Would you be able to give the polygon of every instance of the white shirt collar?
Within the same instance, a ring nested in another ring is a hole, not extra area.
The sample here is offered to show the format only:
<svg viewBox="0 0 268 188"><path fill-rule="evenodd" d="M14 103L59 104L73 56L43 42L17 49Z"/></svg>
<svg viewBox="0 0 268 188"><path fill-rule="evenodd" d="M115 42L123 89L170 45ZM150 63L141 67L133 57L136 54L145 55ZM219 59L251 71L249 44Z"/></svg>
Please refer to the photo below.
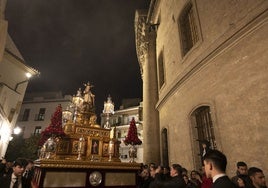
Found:
<svg viewBox="0 0 268 188"><path fill-rule="evenodd" d="M213 177L213 183L219 178L227 175L223 173L224 174L218 174Z"/></svg>
<svg viewBox="0 0 268 188"><path fill-rule="evenodd" d="M18 177L13 174L15 173L12 173L12 180L18 179Z"/></svg>
<svg viewBox="0 0 268 188"><path fill-rule="evenodd" d="M17 178L19 182L18 187L18 188L22 188L21 181L21 177L18 177L13 174L15 173L12 173L11 178L11 182L10 187L14 187L13 186Z"/></svg>

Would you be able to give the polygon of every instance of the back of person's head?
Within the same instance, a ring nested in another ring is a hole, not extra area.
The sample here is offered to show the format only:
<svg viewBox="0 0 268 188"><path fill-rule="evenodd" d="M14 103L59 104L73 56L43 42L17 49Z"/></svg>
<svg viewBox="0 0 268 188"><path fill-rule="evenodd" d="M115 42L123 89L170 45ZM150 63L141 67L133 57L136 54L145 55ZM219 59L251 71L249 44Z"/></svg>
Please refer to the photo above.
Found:
<svg viewBox="0 0 268 188"><path fill-rule="evenodd" d="M237 177L241 179L241 181L242 179L244 183L247 184L250 182L249 179L250 178L246 175L242 174L238 174Z"/></svg>
<svg viewBox="0 0 268 188"><path fill-rule="evenodd" d="M263 173L264 172L260 169L256 167L250 167L248 170L248 176L254 176L255 174L259 172L259 173Z"/></svg>
<svg viewBox="0 0 268 188"><path fill-rule="evenodd" d="M237 162L237 168L243 166L243 167L248 165L244 162L242 161L238 161L240 162Z"/></svg>
<svg viewBox="0 0 268 188"><path fill-rule="evenodd" d="M18 166L26 168L25 167L27 166L28 162L26 159L22 158L18 158L14 161L13 165L14 167Z"/></svg>
<svg viewBox="0 0 268 188"><path fill-rule="evenodd" d="M146 164L145 164L143 165L142 166L143 169L148 169L150 167Z"/></svg>
<svg viewBox="0 0 268 188"><path fill-rule="evenodd" d="M34 164L34 161L30 159L27 159L28 163Z"/></svg>
<svg viewBox="0 0 268 188"><path fill-rule="evenodd" d="M206 145L207 148L211 147L210 146L210 142L207 140L202 140L202 142L201 143L205 145Z"/></svg>
<svg viewBox="0 0 268 188"><path fill-rule="evenodd" d="M179 164L172 164L172 168L177 171L178 175L181 175L182 173L182 166Z"/></svg>
<svg viewBox="0 0 268 188"><path fill-rule="evenodd" d="M170 167L168 166L164 166L163 169L163 174L169 175L170 173Z"/></svg>
<svg viewBox="0 0 268 188"><path fill-rule="evenodd" d="M218 171L225 172L226 170L227 163L227 159L225 155L221 152L217 150L210 150L209 152L205 154L204 159L204 161L209 161L213 164L214 168L218 170Z"/></svg>
<svg viewBox="0 0 268 188"><path fill-rule="evenodd" d="M182 175L188 175L188 170L187 169L183 167L182 170Z"/></svg>

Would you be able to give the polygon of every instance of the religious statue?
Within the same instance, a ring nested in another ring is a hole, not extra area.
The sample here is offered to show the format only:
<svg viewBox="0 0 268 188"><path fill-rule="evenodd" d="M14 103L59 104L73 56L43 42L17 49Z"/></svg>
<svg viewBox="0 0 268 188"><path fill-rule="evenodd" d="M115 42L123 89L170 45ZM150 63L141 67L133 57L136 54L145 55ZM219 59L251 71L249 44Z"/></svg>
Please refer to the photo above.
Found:
<svg viewBox="0 0 268 188"><path fill-rule="evenodd" d="M92 85L88 82L87 84L84 84L85 88L84 93L83 91L84 95L84 102L92 104L93 107L94 105L95 95L93 95L90 89L94 86Z"/></svg>
<svg viewBox="0 0 268 188"><path fill-rule="evenodd" d="M95 114L91 116L89 122L90 126L93 127L100 127L100 125L97 125L96 120L97 120L97 116Z"/></svg>

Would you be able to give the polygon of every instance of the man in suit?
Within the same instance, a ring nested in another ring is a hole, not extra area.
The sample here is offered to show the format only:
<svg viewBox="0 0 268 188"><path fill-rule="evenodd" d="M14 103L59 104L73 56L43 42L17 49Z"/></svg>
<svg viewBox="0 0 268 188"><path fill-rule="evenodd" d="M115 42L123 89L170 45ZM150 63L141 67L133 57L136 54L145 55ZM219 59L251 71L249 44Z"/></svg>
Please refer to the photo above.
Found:
<svg viewBox="0 0 268 188"><path fill-rule="evenodd" d="M227 162L226 156L221 152L217 150L210 150L204 157L204 165L206 176L212 178L213 182L212 188L235 188L235 186L231 181L227 175L225 174Z"/></svg>
<svg viewBox="0 0 268 188"><path fill-rule="evenodd" d="M27 164L27 160L26 159L18 158L20 159L16 159L16 161L14 161L13 167L13 171L10 175L3 177L0 178L0 182L1 188L27 188L31 187L24 177L22 176L24 171Z"/></svg>

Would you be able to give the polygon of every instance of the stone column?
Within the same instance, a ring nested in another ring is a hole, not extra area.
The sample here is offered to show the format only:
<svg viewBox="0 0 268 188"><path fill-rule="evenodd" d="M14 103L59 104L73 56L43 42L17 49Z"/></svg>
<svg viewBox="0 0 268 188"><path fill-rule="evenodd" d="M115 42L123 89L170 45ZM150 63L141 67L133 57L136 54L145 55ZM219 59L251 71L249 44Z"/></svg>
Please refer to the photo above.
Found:
<svg viewBox="0 0 268 188"><path fill-rule="evenodd" d="M156 104L158 100L157 75L156 50L156 34L154 30L150 29L148 25L146 25L146 13L137 11L136 14L135 21L136 43L137 53L140 65L143 82L143 162L147 164L151 162L160 163L160 143L159 120L158 112L155 108Z"/></svg>
<svg viewBox="0 0 268 188"><path fill-rule="evenodd" d="M3 58L3 55L5 47L7 34L8 23L7 22L5 19L4 12L5 14L6 0L0 0L0 64Z"/></svg>

